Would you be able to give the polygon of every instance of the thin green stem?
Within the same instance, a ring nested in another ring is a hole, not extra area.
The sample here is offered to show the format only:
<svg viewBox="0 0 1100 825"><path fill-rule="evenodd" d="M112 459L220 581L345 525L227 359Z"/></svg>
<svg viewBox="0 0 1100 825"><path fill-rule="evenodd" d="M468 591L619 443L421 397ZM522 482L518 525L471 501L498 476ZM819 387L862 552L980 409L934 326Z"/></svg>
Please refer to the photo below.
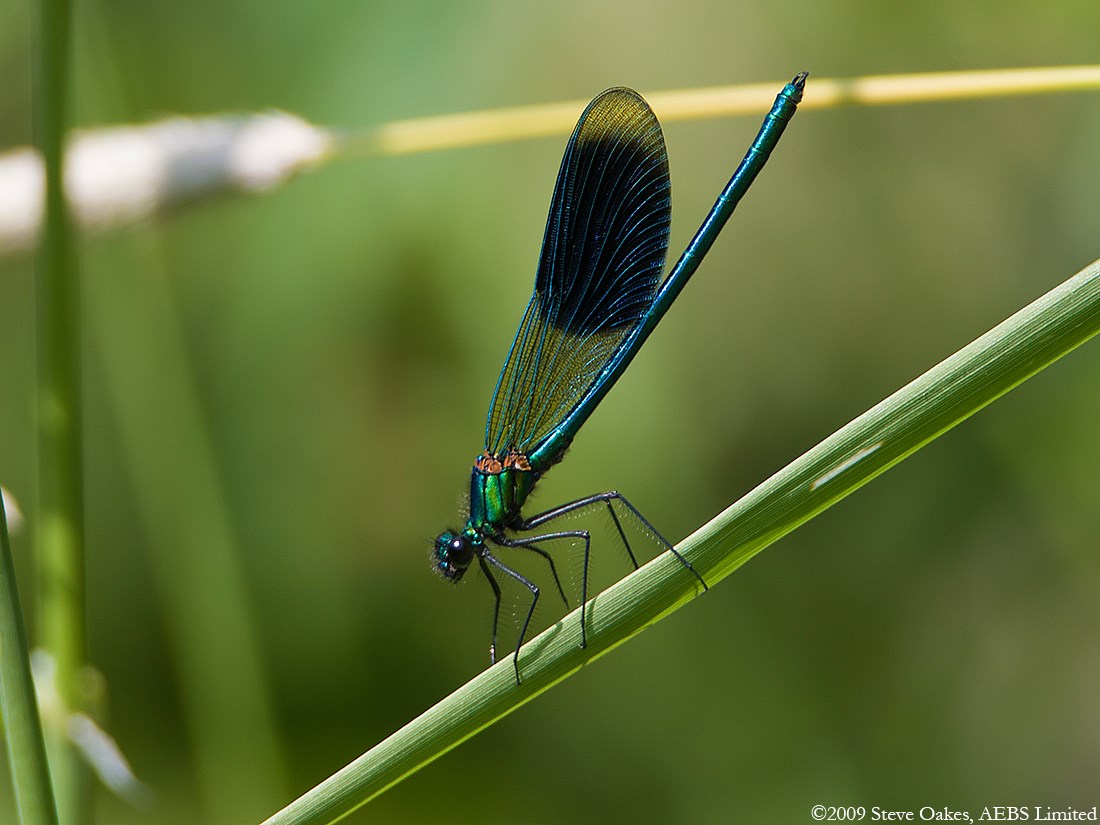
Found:
<svg viewBox="0 0 1100 825"><path fill-rule="evenodd" d="M37 139L45 165L45 219L38 260L37 281L37 314L39 357L38 396L39 496L37 542L40 582L39 615L42 644L55 661L56 689L63 707L50 717L62 721L67 711L81 708L80 674L85 661L84 596L84 558L80 296L71 222L65 199L63 153L67 127L71 12L69 0L44 0L40 3L38 68L36 93ZM65 737L63 724L54 724L47 733L59 804L67 822L79 815L79 790L84 772Z"/></svg>
<svg viewBox="0 0 1100 825"><path fill-rule="evenodd" d="M1100 331L1100 264L1099 260L869 410L774 475L684 541L679 547L712 586L760 551L979 410ZM579 610L525 645L519 657L523 683L516 687L510 657L492 667L266 821L265 825L318 825L339 819L414 772L695 597L699 586L667 552L590 601L588 608L588 648L579 649Z"/></svg>
<svg viewBox="0 0 1100 825"><path fill-rule="evenodd" d="M17 589L4 504L0 496L0 704L10 768L20 820L23 825L55 825L58 821L29 660L28 644Z"/></svg>

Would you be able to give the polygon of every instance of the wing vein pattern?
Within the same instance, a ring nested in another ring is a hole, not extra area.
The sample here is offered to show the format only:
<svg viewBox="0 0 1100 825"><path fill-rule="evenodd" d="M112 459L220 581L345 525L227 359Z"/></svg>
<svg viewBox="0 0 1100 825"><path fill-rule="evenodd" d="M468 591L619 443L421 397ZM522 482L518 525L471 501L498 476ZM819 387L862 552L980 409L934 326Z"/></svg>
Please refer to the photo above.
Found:
<svg viewBox="0 0 1100 825"><path fill-rule="evenodd" d="M567 146L551 202L534 289L495 389L486 427L486 449L497 456L512 450L529 454L587 393L605 366L651 306L665 262L671 218L670 178L664 141L658 121L644 100L630 89L618 88L601 93L585 110Z"/></svg>

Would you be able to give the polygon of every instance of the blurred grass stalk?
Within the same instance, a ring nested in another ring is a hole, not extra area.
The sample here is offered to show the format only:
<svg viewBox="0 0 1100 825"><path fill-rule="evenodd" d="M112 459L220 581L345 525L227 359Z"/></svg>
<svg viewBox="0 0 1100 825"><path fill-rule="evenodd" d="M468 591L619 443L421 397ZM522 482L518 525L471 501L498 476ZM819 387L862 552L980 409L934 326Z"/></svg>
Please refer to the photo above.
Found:
<svg viewBox="0 0 1100 825"><path fill-rule="evenodd" d="M852 421L754 489L678 546L712 586L771 544L1100 332L1100 259ZM668 552L594 598L589 605L588 648L579 649L579 610L525 645L520 657L523 685L515 686L510 656L480 675L266 821L263 825L318 825L334 821L379 794L695 597L695 583Z"/></svg>
<svg viewBox="0 0 1100 825"><path fill-rule="evenodd" d="M54 659L57 677L53 687L64 709L81 710L82 700L78 681L85 661L81 363L79 290L75 246L63 187L69 83L71 12L69 0L44 0L39 4L36 100L36 138L44 165L44 225L37 257L36 304L38 343L37 419L39 496L37 510L36 553L39 567L38 600L40 643ZM43 776L38 755L42 734L23 734L12 758L25 765L35 764L33 795L23 778L19 791L20 814L24 822L57 822L59 810L68 822L85 822L89 812L86 804L87 772L67 738L63 725L51 725L44 733L50 765ZM18 616L11 620L22 638L17 649L11 651L5 638L3 657L27 657L27 642ZM41 725L34 704L35 713L22 724ZM13 592L9 609L16 610L18 603ZM51 719L64 719L65 713L49 713ZM18 664L29 669L29 660Z"/></svg>
<svg viewBox="0 0 1100 825"><path fill-rule="evenodd" d="M235 515L203 411L171 287L171 270L159 256L155 233L147 233L147 243L134 245L127 265L106 266L114 277L90 280L85 286L89 337L100 354L112 416L118 425L120 453L136 496L136 513L145 531L146 554L165 629L187 727L203 823L247 823L285 797L284 753L245 565Z"/></svg>
<svg viewBox="0 0 1100 825"><path fill-rule="evenodd" d="M139 126L110 127L77 133L70 144L66 188L79 224L85 231L102 231L124 227L180 207L228 194L246 194L274 189L297 174L335 160L365 155L396 155L489 144L569 133L587 101L577 101L399 120L360 132L343 132L315 126L289 113L273 112L170 119ZM844 105L880 105L1100 89L1100 65L1094 65L812 80L801 108L832 108ZM0 155L0 256L26 250L35 244L42 210L42 164L40 155L24 147ZM645 96L663 123L767 112L781 82L649 93Z"/></svg>
<svg viewBox="0 0 1100 825"><path fill-rule="evenodd" d="M1100 89L1100 65L959 72L953 72L832 79L814 77L810 65L791 69L811 69L811 78L799 110L855 105L867 106L1092 89ZM519 107L396 121L356 136L348 137L339 148L338 154L373 154L396 155L513 141L569 133L588 100L578 100L564 103ZM764 113L768 111L785 80L767 83L642 93L661 123Z"/></svg>
<svg viewBox="0 0 1100 825"><path fill-rule="evenodd" d="M20 822L24 825L57 825L58 820L29 659L29 652L12 557L4 497L0 495L0 717L2 717L10 771Z"/></svg>

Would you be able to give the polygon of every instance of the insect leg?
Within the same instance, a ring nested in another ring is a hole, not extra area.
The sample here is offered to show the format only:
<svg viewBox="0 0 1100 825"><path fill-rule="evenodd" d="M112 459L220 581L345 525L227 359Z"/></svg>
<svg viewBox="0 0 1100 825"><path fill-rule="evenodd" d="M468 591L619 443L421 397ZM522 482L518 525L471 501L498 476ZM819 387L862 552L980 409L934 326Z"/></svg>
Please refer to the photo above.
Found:
<svg viewBox="0 0 1100 825"><path fill-rule="evenodd" d="M519 652L525 637L540 594L539 588L532 582L521 574L505 565L489 552L487 548L481 551L479 555L484 571L486 562L524 585L532 593L532 600L521 629L514 653L514 667L517 687L521 682L518 663ZM499 612L500 595L499 588L496 588L497 600L497 615ZM495 647L496 618L496 613L494 619L494 645Z"/></svg>
<svg viewBox="0 0 1100 825"><path fill-rule="evenodd" d="M485 560L479 554L478 558L479 564L494 593L495 600L492 623L492 632L490 648L490 657L491 665L495 664L498 627L498 623L501 601L501 591L496 579L489 568Z"/></svg>
<svg viewBox="0 0 1100 825"><path fill-rule="evenodd" d="M530 543L561 539L572 539L579 538L584 541L584 554L582 576L581 617L582 648L587 647L586 630L586 612L591 540L589 532L582 530L575 531L562 531L525 538L511 539L503 538L496 541L505 546L534 549ZM538 552L549 559L548 554L540 550ZM562 587L558 581L559 591ZM555 571L555 580L557 576Z"/></svg>
<svg viewBox="0 0 1100 825"><path fill-rule="evenodd" d="M637 568L637 562L612 507L612 502L617 501L621 504L687 569L693 574L705 590L709 589L705 581L690 562L679 553L675 548L626 498L615 490L596 494L570 502L529 518L515 529L524 531L533 529L552 520L581 509L605 503L611 511L614 522L633 562Z"/></svg>
<svg viewBox="0 0 1100 825"><path fill-rule="evenodd" d="M503 546L520 548L532 551L544 558L547 562L552 574L558 591L567 609L569 602L559 577L555 563L549 553L536 546L531 542L542 540L543 536L532 537L527 539L511 539L501 536L493 539L496 543Z"/></svg>

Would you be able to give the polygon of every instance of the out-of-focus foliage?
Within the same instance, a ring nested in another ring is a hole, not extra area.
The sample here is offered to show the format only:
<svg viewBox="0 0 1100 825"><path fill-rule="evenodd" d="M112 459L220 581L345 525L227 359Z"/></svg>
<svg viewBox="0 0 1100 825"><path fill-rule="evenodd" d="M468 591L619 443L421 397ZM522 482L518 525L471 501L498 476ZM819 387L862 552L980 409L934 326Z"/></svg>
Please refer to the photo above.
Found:
<svg viewBox="0 0 1100 825"><path fill-rule="evenodd" d="M452 590L429 572L428 539L458 516L469 464L481 447L485 407L530 288L562 138L332 165L266 196L224 201L85 245L90 653L107 684L107 726L157 800L144 812L101 794L100 822L258 821L461 684L486 662L490 593L477 578ZM1096 417L1100 350L1093 344L1066 359L760 557L712 593L391 791L348 822L804 821L811 804L1091 806L1100 762L1100 628ZM775 156L691 285L532 503L546 506L598 490L620 488L671 538L679 538L799 452L1097 256L1100 96L1085 94L799 114ZM1100 7L1084 0L1036 4L652 3L333 3L78 3L74 106L81 127L274 106L323 125L359 127L404 117L584 97L617 83L645 90L786 79L802 68L823 76L1091 62ZM33 523L33 279L29 260L0 261L0 478ZM757 128L756 118L667 126L674 198L673 251L685 244ZM0 149L30 142L29 2L0 5ZM27 608L34 608L28 529L14 539ZM249 754L242 725L269 724L261 752ZM218 702L236 694L261 697L260 711Z"/></svg>

